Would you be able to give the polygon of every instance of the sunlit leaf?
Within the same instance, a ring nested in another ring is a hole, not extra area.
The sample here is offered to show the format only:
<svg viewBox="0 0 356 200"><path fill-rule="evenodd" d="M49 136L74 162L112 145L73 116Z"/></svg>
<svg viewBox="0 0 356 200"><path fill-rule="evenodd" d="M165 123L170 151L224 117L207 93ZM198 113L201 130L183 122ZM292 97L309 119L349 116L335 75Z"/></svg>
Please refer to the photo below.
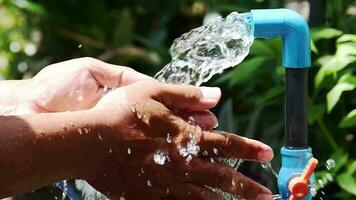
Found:
<svg viewBox="0 0 356 200"><path fill-rule="evenodd" d="M356 77L351 75L352 74L346 74L341 77L336 85L328 92L327 97L327 108L328 112L330 112L339 100L341 95L344 91L349 91L353 90L356 86Z"/></svg>
<svg viewBox="0 0 356 200"><path fill-rule="evenodd" d="M310 40L311 51L315 53L315 54L319 54L319 52L313 40Z"/></svg>
<svg viewBox="0 0 356 200"><path fill-rule="evenodd" d="M339 126L343 128L351 127L356 126L356 109L354 109L346 115L341 121Z"/></svg>
<svg viewBox="0 0 356 200"><path fill-rule="evenodd" d="M337 39L337 43L350 42L356 43L356 35L354 34L345 34L343 35Z"/></svg>
<svg viewBox="0 0 356 200"><path fill-rule="evenodd" d="M339 175L336 178L338 185L346 191L354 195L356 195L356 180L351 174L347 173L343 173Z"/></svg>
<svg viewBox="0 0 356 200"><path fill-rule="evenodd" d="M311 31L311 37L314 42L315 42L321 39L327 39L334 38L340 36L343 32L339 30L332 28L316 28Z"/></svg>
<svg viewBox="0 0 356 200"><path fill-rule="evenodd" d="M334 75L339 71L343 69L350 64L354 62L356 62L356 44L355 44L351 42L345 42L347 43L343 43L337 44L337 50L334 56L327 55L319 59L319 60L316 62L321 64L321 67L316 76L314 84L316 89L317 88L321 88L320 87L323 81L326 77L330 75Z"/></svg>
<svg viewBox="0 0 356 200"><path fill-rule="evenodd" d="M336 173L347 164L348 158L349 157L347 153L345 153L342 149L338 149L336 152L335 151L331 157L335 162L335 167L331 170L335 173Z"/></svg>
<svg viewBox="0 0 356 200"><path fill-rule="evenodd" d="M27 0L14 0L10 2L18 7L33 13L41 15L45 15L46 13L45 9L40 4Z"/></svg>

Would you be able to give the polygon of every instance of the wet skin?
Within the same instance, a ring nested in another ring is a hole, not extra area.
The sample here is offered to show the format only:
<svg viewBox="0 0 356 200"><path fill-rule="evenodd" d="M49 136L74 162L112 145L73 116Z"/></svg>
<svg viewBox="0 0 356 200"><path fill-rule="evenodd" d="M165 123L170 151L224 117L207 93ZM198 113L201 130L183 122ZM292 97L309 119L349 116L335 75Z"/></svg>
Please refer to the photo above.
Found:
<svg viewBox="0 0 356 200"><path fill-rule="evenodd" d="M273 199L269 190L225 165L211 162L211 157L238 158L263 162L271 160L274 156L271 148L260 142L224 132L211 130L216 122L215 116L207 111L218 103L220 96L218 88L199 88L191 86L178 86L159 83L127 68L118 69L93 59L79 60L79 64L74 60L57 64L44 70L31 80L30 84L33 88L36 84L46 85L46 79L51 83L49 88L41 87L39 94L51 91L46 99L39 95L33 96L15 109L14 113L25 113L29 115L7 116L0 117L0 121L8 123L0 123L0 145L8 145L12 142L16 142L23 148L13 148L6 154L0 148L0 166L4 184L0 196L5 196L34 189L62 179L81 178L88 180L93 186L115 200L122 196L129 200L134 199L222 199L205 186L217 187L246 199ZM201 150L189 163L179 154L178 147L186 145L193 133ZM167 152L170 160L163 165L155 164L152 156L158 151ZM71 95L79 89L86 98L84 105ZM58 69L61 65L64 71L69 70L68 63L76 66L81 69L67 74ZM120 88L111 92L102 98L104 85ZM199 126L188 123L183 119L192 114ZM8 135L20 133L18 141L8 140ZM12 154L16 165L6 162ZM167 132L172 137L172 143L166 142ZM64 73L64 77L50 79L61 73ZM102 76L95 75L91 69L96 69ZM105 72L103 65L107 66L109 73ZM217 148L217 155L213 153L213 148ZM28 149L32 149L32 154L26 153ZM60 85L70 82L65 88ZM205 150L209 155L202 155ZM80 81L73 81L83 77ZM59 112L68 110L73 112ZM30 167L23 168L25 164ZM242 189L240 183L244 184Z"/></svg>

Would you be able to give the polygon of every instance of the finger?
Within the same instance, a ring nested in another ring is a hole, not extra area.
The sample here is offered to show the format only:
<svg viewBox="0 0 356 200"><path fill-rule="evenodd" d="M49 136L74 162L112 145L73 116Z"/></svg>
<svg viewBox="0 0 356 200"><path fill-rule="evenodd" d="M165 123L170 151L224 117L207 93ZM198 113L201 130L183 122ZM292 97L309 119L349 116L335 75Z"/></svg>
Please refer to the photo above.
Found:
<svg viewBox="0 0 356 200"><path fill-rule="evenodd" d="M220 195L214 192L208 188L206 187L191 183L186 183L184 184L176 185L171 189L172 191L167 196L171 196L175 199L184 200L188 199L191 200L224 200Z"/></svg>
<svg viewBox="0 0 356 200"><path fill-rule="evenodd" d="M186 111L177 111L179 112L175 113L187 121L191 120L188 118L193 118L194 122L202 128L210 130L216 127L218 123L216 116L211 112L208 110L204 111L194 111L190 112Z"/></svg>
<svg viewBox="0 0 356 200"><path fill-rule="evenodd" d="M224 191L233 194L237 195L244 199L265 199L263 200L273 199L272 194L270 190L238 172L226 165L219 163L213 163L196 159L191 161L188 180L190 178L192 182L207 185L213 187L219 188Z"/></svg>
<svg viewBox="0 0 356 200"><path fill-rule="evenodd" d="M163 84L162 87L154 98L162 103L169 108L184 110L196 111L200 111L207 110L215 106L218 102L221 96L221 90L217 87L198 87L185 85L181 85Z"/></svg>
<svg viewBox="0 0 356 200"><path fill-rule="evenodd" d="M211 131L203 130L201 137L199 141L199 145L201 146L202 152L207 152L208 156L212 157L235 158L239 158L249 160L253 160L261 162L269 161L273 159L273 150L267 145L255 140L233 134L228 133L221 131Z"/></svg>
<svg viewBox="0 0 356 200"><path fill-rule="evenodd" d="M89 69L94 78L96 79L101 86L106 86L112 88L116 87L120 87L134 83L143 79L152 79L152 78L144 74L140 73L136 71L131 68L122 66L114 65L103 62L99 60L93 59L94 64L89 65Z"/></svg>

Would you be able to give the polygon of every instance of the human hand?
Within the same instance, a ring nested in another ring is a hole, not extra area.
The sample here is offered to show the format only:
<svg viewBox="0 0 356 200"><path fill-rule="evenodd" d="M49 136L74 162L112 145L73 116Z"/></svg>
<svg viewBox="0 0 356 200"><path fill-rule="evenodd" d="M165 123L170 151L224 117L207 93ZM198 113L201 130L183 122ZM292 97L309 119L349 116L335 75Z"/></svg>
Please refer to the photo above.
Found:
<svg viewBox="0 0 356 200"><path fill-rule="evenodd" d="M20 88L27 91L17 91L22 93L17 108L10 114L24 114L49 112L72 111L87 109L93 107L103 95L107 88L121 87L146 78L151 78L128 67L112 65L93 58L78 58L50 65L43 69L35 76L31 80L27 81L25 89Z"/></svg>
<svg viewBox="0 0 356 200"><path fill-rule="evenodd" d="M194 111L204 111L215 106L220 96L220 91L216 88L199 88L191 86L181 86L161 84L153 80L145 80L113 91L104 96L91 111L97 116L101 125L96 129L90 131L102 143L102 147L96 148L97 143L92 144L95 149L102 149L101 158L104 162L105 170L104 175L93 177L89 182L96 188L111 198L141 199L223 199L205 186L216 187L245 199L272 199L272 195L269 190L226 165L214 162L214 158L236 158L265 162L272 159L273 153L270 147L260 142L224 132L208 130L187 122L170 110L175 109Z"/></svg>

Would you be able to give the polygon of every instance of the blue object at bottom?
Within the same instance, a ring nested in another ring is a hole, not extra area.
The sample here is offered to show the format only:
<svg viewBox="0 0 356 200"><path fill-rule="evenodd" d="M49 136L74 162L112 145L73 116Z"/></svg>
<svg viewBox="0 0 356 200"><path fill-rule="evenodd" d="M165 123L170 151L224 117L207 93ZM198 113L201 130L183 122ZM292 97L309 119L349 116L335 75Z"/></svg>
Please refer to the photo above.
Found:
<svg viewBox="0 0 356 200"><path fill-rule="evenodd" d="M312 152L311 148L301 149L290 149L283 147L281 149L282 162L282 166L279 172L278 179L278 187L283 200L287 200L290 195L289 189L288 188L289 182L293 177L301 175L308 162L312 157ZM314 173L313 175L309 180L309 185L315 185L315 178ZM306 197L305 197L301 200L311 200L312 196L310 192L309 193Z"/></svg>

